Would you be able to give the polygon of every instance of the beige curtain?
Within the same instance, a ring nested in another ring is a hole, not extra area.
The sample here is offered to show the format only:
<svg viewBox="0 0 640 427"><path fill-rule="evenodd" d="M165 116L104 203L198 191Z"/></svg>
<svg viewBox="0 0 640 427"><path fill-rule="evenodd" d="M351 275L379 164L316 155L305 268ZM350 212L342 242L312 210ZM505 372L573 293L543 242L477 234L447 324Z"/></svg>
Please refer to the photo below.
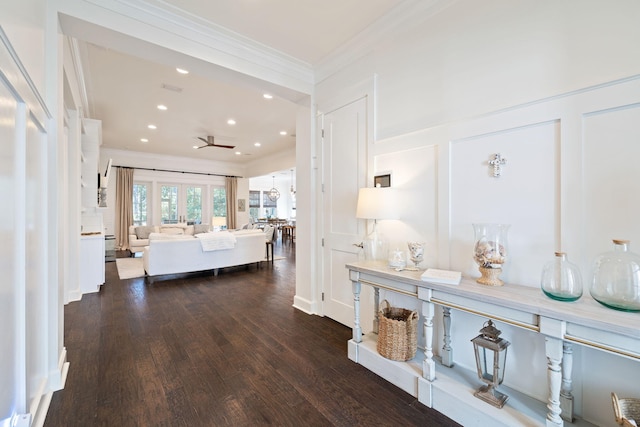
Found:
<svg viewBox="0 0 640 427"><path fill-rule="evenodd" d="M118 170L116 184L116 221L115 225L116 235L116 247L120 250L124 250L129 249L128 232L129 226L133 225L133 182L134 170L130 168L125 168L119 167Z"/></svg>
<svg viewBox="0 0 640 427"><path fill-rule="evenodd" d="M227 216L227 229L231 230L236 228L236 224L237 220L236 218L237 206L237 177L226 177L225 181Z"/></svg>

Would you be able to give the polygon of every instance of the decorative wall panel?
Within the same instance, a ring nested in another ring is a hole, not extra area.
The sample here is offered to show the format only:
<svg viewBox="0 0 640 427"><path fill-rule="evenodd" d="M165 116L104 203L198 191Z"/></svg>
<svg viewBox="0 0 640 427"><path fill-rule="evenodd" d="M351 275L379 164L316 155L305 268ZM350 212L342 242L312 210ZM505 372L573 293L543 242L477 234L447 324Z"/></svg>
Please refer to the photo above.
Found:
<svg viewBox="0 0 640 427"><path fill-rule="evenodd" d="M474 237L472 223L503 223L511 225L508 236L508 254L502 277L506 282L537 286L542 265L554 254L554 237L558 224L556 213L557 209L558 179L559 121L550 121L500 130L488 134L472 135L452 141L450 145L450 189L451 263L453 268L473 277L478 277L477 266L472 258L473 242ZM495 178L493 167L488 163L499 152L506 161L502 166L501 176Z"/></svg>

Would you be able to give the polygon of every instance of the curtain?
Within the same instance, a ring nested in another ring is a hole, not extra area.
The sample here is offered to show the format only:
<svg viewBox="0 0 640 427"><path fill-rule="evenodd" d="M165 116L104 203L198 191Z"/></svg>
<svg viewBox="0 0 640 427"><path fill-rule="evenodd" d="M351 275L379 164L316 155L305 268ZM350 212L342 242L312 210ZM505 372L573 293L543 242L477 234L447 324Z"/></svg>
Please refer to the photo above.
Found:
<svg viewBox="0 0 640 427"><path fill-rule="evenodd" d="M116 221L115 225L116 237L116 247L120 250L124 250L129 249L129 243L128 238L129 232L129 228L133 223L133 181L134 169L118 167L116 186Z"/></svg>
<svg viewBox="0 0 640 427"><path fill-rule="evenodd" d="M237 220L236 218L237 206L237 177L225 177L225 184L227 216L227 229L231 230L236 228L236 224Z"/></svg>

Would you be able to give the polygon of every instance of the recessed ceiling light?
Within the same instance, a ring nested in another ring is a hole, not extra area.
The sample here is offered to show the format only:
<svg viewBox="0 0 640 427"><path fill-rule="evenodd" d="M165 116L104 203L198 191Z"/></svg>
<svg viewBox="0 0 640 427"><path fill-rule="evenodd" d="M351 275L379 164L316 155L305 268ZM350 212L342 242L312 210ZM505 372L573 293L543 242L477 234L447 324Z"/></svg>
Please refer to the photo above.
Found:
<svg viewBox="0 0 640 427"><path fill-rule="evenodd" d="M150 124L148 126L149 129L153 129L153 130L157 129L156 125Z"/></svg>
<svg viewBox="0 0 640 427"><path fill-rule="evenodd" d="M199 146L195 145L191 148L196 149L198 149L198 147Z"/></svg>
<svg viewBox="0 0 640 427"><path fill-rule="evenodd" d="M157 104L157 108L160 110L166 111L167 110L167 106L163 105L164 104L159 104L158 106Z"/></svg>
<svg viewBox="0 0 640 427"><path fill-rule="evenodd" d="M256 142L255 144L254 142L254 146L259 147L261 146L261 143L260 142Z"/></svg>
<svg viewBox="0 0 640 427"><path fill-rule="evenodd" d="M263 96L265 99L272 99L273 97L273 95L266 93L264 93Z"/></svg>
<svg viewBox="0 0 640 427"><path fill-rule="evenodd" d="M287 132L285 131L280 131L280 135L287 135Z"/></svg>
<svg viewBox="0 0 640 427"><path fill-rule="evenodd" d="M230 125L235 125L236 123L237 122L233 119L230 119L226 122Z"/></svg>
<svg viewBox="0 0 640 427"><path fill-rule="evenodd" d="M188 70L180 68L176 68L176 71L181 74L188 74L189 72Z"/></svg>
<svg viewBox="0 0 640 427"><path fill-rule="evenodd" d="M141 138L140 141L144 143L147 143L149 140L146 138Z"/></svg>
<svg viewBox="0 0 640 427"><path fill-rule="evenodd" d="M239 151L236 151L235 153L236 155L240 155L243 154Z"/></svg>

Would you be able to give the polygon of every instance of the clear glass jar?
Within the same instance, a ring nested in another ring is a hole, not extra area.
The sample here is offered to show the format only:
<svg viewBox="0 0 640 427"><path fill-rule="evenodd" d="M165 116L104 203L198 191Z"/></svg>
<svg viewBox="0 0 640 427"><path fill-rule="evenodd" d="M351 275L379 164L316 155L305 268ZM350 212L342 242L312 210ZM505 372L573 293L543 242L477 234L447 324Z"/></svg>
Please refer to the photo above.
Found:
<svg viewBox="0 0 640 427"><path fill-rule="evenodd" d="M400 270L405 269L406 265L405 253L399 249L394 250L390 251L389 262L389 267Z"/></svg>
<svg viewBox="0 0 640 427"><path fill-rule="evenodd" d="M565 252L555 252L555 258L544 265L542 273L541 282L541 288L544 294L555 300L562 301L576 301L582 296L583 292L582 280L579 268L574 264L568 261Z"/></svg>
<svg viewBox="0 0 640 427"><path fill-rule="evenodd" d="M600 303L610 308L626 311L640 311L640 256L630 251L628 240L613 240L615 250L603 254L597 257L593 266L593 275L590 290L592 297Z"/></svg>
<svg viewBox="0 0 640 427"><path fill-rule="evenodd" d="M498 277L502 272L502 268L507 256L507 235L510 225L506 224L476 223L472 223L475 239L474 252L473 257L478 265L481 277L475 280L481 284L491 286L501 286L505 283Z"/></svg>

